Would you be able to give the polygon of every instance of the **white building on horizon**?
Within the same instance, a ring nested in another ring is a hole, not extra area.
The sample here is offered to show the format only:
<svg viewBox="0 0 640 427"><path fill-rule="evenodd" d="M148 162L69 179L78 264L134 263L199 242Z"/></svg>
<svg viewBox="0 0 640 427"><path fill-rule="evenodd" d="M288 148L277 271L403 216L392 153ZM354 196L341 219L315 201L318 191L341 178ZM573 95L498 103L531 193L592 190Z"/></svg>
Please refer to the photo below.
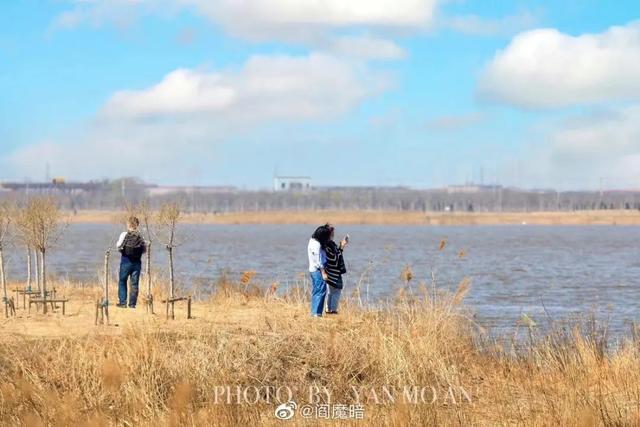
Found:
<svg viewBox="0 0 640 427"><path fill-rule="evenodd" d="M312 190L311 178L307 176L275 176L273 182L273 190L276 192L282 192L291 191L306 192Z"/></svg>

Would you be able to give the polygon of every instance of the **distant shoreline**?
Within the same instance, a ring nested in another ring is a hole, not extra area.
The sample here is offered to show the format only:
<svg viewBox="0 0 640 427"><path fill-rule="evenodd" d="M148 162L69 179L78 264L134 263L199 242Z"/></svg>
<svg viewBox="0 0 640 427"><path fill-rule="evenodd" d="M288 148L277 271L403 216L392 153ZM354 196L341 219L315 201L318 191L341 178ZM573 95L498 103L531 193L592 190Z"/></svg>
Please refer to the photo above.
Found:
<svg viewBox="0 0 640 427"><path fill-rule="evenodd" d="M433 226L446 225L518 225L522 224L533 225L640 225L640 212L636 210L601 210L599 211L552 212L470 212L458 212L454 213L434 212L361 211L278 211L195 214L185 214L184 222L192 224L320 224L328 221L336 224L389 225L429 225ZM120 223L124 213L115 211L78 211L75 215L69 211L66 215L67 221L72 224L89 223Z"/></svg>

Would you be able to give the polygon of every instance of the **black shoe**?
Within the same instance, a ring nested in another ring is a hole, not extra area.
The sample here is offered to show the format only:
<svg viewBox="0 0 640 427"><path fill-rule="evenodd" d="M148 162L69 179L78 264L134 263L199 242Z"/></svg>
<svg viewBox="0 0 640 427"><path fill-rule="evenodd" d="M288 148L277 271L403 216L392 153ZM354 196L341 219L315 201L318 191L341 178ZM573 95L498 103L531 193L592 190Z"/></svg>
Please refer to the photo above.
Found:
<svg viewBox="0 0 640 427"><path fill-rule="evenodd" d="M117 305L116 303L116 307L121 308L125 308L127 307L126 304L122 304L118 303Z"/></svg>
<svg viewBox="0 0 640 427"><path fill-rule="evenodd" d="M129 308L134 309L137 307L134 305L133 306L131 305L130 304Z"/></svg>
<svg viewBox="0 0 640 427"><path fill-rule="evenodd" d="M338 311L327 311L326 314L328 314L337 315L338 313Z"/></svg>

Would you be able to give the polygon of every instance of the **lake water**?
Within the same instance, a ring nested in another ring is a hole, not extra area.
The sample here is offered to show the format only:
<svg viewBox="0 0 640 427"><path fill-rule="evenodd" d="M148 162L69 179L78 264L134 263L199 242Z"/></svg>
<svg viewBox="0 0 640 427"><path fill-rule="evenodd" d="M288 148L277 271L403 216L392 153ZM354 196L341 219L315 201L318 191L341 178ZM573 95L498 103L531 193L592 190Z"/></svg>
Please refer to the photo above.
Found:
<svg viewBox="0 0 640 427"><path fill-rule="evenodd" d="M346 226L337 228L337 237L349 232L352 241L345 255L349 272L347 276L347 293L360 281L363 290L369 285L371 302L394 296L403 285L399 275L405 265L410 265L414 274L414 286L422 281L431 284L432 271L440 286L455 289L462 278L471 277L472 283L466 302L481 324L499 330L513 327L524 312L536 321L548 317L561 319L571 315L595 312L600 319L609 318L614 331L624 331L631 321L640 321L640 258L638 254L638 228L622 226L524 226L466 226L436 227L414 226ZM176 266L178 281L187 288L196 282L203 291L212 287L222 270L228 270L232 276L239 277L243 271L256 270L258 281L268 284L277 281L282 289L303 277L307 268L306 246L313 227L301 225L186 225L181 229L186 242L176 250ZM73 281L95 282L102 267L105 248L116 238L119 230L112 225L83 224L70 226L60 243L49 255L49 272ZM23 273L24 258L20 248L9 252L8 267L11 279ZM156 270L166 269L166 252L155 250ZM118 258L112 255L112 272L116 273ZM447 239L445 250L437 251L441 239ZM462 259L458 255L460 251L466 252Z"/></svg>

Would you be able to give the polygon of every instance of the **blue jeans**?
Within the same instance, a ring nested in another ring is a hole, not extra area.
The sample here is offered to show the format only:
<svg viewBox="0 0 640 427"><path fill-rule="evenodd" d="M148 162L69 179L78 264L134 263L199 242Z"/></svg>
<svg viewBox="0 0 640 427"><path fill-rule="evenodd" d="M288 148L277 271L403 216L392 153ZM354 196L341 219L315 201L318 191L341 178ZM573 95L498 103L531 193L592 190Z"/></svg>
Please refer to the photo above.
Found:
<svg viewBox="0 0 640 427"><path fill-rule="evenodd" d="M324 280L323 280L321 272L319 270L310 273L311 281L312 285L311 302L311 315L320 317L323 314L325 302L325 298L327 291L327 286Z"/></svg>
<svg viewBox="0 0 640 427"><path fill-rule="evenodd" d="M328 285L327 311L330 312L337 312L342 289L341 289Z"/></svg>
<svg viewBox="0 0 640 427"><path fill-rule="evenodd" d="M121 259L119 277L118 296L120 305L127 305L127 281L130 277L131 290L129 296L129 307L135 307L137 302L140 275L141 271L141 261L132 261L124 255Z"/></svg>

